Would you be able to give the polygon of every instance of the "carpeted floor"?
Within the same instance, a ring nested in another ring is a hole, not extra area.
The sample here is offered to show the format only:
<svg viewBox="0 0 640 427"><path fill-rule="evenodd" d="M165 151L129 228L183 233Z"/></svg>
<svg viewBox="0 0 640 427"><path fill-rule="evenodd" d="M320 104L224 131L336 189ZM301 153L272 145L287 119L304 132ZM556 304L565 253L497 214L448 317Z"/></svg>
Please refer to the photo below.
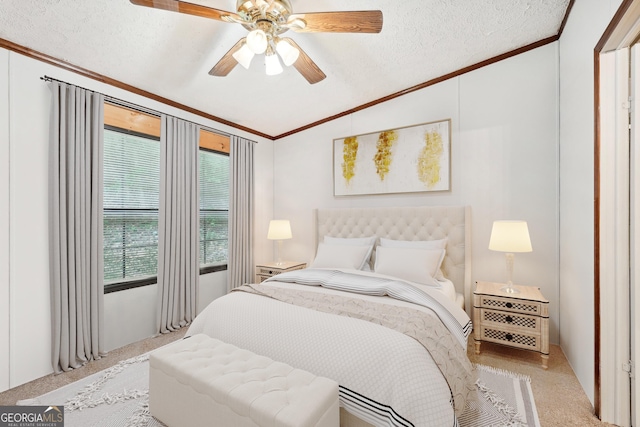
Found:
<svg viewBox="0 0 640 427"><path fill-rule="evenodd" d="M593 415L593 408L566 359L560 347L555 345L550 345L549 369L544 371L540 366L541 359L538 353L506 347L489 343L482 343L480 355L475 355L474 348L474 339L470 337L468 349L469 358L474 363L486 365L530 376L532 388L540 421L542 427L570 427L611 426L602 422Z"/></svg>
<svg viewBox="0 0 640 427"><path fill-rule="evenodd" d="M155 349L183 337L186 332L187 328L183 329L156 337L149 338L112 351L105 357L99 360L91 362L81 368L57 375L52 374L0 393L0 406L5 405L14 405L19 400L30 399L76 381L90 375L112 366L119 362Z"/></svg>
<svg viewBox="0 0 640 427"><path fill-rule="evenodd" d="M542 427L570 427L607 426L608 424L600 422L593 414L593 409L560 348L552 344L548 370L543 370L540 366L539 354L486 343L482 343L482 351L480 355L475 355L473 349L473 340L471 337L468 353L472 362L531 376L531 385L534 395L540 421ZM0 405L13 405L19 400L33 398L114 365L120 361L152 350L184 336L186 329L140 341L110 352L106 358L89 363L86 367L58 375L49 375L7 391L0 393Z"/></svg>
<svg viewBox="0 0 640 427"><path fill-rule="evenodd" d="M64 406L65 425L71 426L120 427L125 426L164 427L163 423L150 416L148 410L149 362L147 353L123 361L114 366L32 399L20 401L20 405ZM476 365L478 378L475 395L470 396L464 411L458 418L460 427L492 427L499 426L528 427L540 427L528 377L482 365Z"/></svg>

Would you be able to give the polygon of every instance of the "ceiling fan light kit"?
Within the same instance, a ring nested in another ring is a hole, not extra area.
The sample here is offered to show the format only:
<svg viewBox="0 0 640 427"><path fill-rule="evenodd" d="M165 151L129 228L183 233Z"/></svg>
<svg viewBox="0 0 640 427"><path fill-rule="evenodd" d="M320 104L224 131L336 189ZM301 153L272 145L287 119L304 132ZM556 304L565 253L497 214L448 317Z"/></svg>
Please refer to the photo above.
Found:
<svg viewBox="0 0 640 427"><path fill-rule="evenodd" d="M289 30L297 32L379 33L382 28L382 12L374 10L367 11L321 12L294 14L289 0L237 0L235 13L177 0L129 0L136 5L165 10L207 18L224 22L241 24L250 32L247 36L236 43L218 62L208 73L213 76L226 76L238 64L248 69L254 55L265 54L265 70L267 75L279 74L283 71L278 55L286 66L294 66L311 85L323 80L326 76L304 51L290 38L280 39L280 35Z"/></svg>
<svg viewBox="0 0 640 427"><path fill-rule="evenodd" d="M269 41L265 32L259 29L257 29L250 32L246 37L246 43L251 50L255 54L261 54L265 52L269 43Z"/></svg>
<svg viewBox="0 0 640 427"><path fill-rule="evenodd" d="M286 66L290 66L294 64L298 59L300 54L299 50L291 45L288 41L280 39L276 45L276 50L281 57L283 62Z"/></svg>
<svg viewBox="0 0 640 427"><path fill-rule="evenodd" d="M252 60L255 55L253 51L249 48L245 40L241 48L232 54L232 57L242 66L246 69L249 69L250 64Z"/></svg>
<svg viewBox="0 0 640 427"><path fill-rule="evenodd" d="M265 70L267 75L276 75L282 73L283 69L277 55L272 50L270 53L268 52L265 57Z"/></svg>

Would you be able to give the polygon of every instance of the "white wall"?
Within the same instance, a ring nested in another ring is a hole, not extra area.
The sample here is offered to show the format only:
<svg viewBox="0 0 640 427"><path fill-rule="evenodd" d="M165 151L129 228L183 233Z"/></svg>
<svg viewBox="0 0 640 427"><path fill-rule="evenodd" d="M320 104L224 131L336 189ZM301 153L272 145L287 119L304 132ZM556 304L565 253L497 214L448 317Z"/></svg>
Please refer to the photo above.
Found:
<svg viewBox="0 0 640 427"><path fill-rule="evenodd" d="M49 102L46 86L39 79L43 72L33 67L29 67L28 63L13 53L9 53L10 92L9 97L10 192L9 196L10 214L10 347L10 386L15 386L51 372L50 344L51 340L49 293L48 232L48 116Z"/></svg>
<svg viewBox="0 0 640 427"><path fill-rule="evenodd" d="M10 153L9 146L9 98L8 94L9 88L9 58L8 51L0 50L0 326L0 348L8 350L0 351L0 390L6 390L9 386L9 343L9 306L10 302L9 283L9 206L7 202L9 198L9 157Z"/></svg>
<svg viewBox="0 0 640 427"><path fill-rule="evenodd" d="M260 190L256 198L256 211L272 215L272 142L161 104L12 52L0 48L0 135L0 391L51 373L51 358L48 244L48 143L50 91L46 83L40 80L40 76L47 75L124 100L257 141L256 154L260 170L256 173ZM155 322L155 299L154 286L105 295L106 346L108 350L152 335ZM226 292L227 272L219 272L201 276L201 305ZM256 229L266 235L266 230Z"/></svg>
<svg viewBox="0 0 640 427"><path fill-rule="evenodd" d="M110 351L151 336L157 333L156 325L157 319L157 308L156 304L157 292L157 284L155 284L124 291L108 293L104 297L105 326L105 351ZM226 293L228 271L223 271L201 275L199 281L199 301L198 312L202 311L210 302Z"/></svg>
<svg viewBox="0 0 640 427"><path fill-rule="evenodd" d="M523 219L528 220L534 252L516 255L514 282L521 284L538 286L550 301L551 341L557 344L559 323L558 278L558 44L554 43L475 71L277 141L274 145L274 200L276 216L290 219L294 238L283 243L284 258L310 262L313 257L312 209L320 207L447 205L461 204L470 205L472 210L472 224L473 280L506 281L505 255L487 250L492 221L498 219ZM448 118L452 118L452 180L450 192L346 197L333 197L332 140L336 138L422 123Z"/></svg>
<svg viewBox="0 0 640 427"><path fill-rule="evenodd" d="M550 302L550 340L558 344L559 319L558 308L558 114L557 67L558 47L555 43L460 76L460 139L464 154L461 166L464 171L463 202L472 207L473 229L473 279L478 280L489 278L498 281L506 281L504 255L488 250L492 221L498 219L522 219L527 221L534 253L515 254L514 281L521 284L540 287L542 292Z"/></svg>
<svg viewBox="0 0 640 427"><path fill-rule="evenodd" d="M620 4L621 0L582 0L574 3L565 28L560 40L560 199L560 316L561 327L560 344L583 388L593 403L594 399L594 235L594 156L594 48Z"/></svg>

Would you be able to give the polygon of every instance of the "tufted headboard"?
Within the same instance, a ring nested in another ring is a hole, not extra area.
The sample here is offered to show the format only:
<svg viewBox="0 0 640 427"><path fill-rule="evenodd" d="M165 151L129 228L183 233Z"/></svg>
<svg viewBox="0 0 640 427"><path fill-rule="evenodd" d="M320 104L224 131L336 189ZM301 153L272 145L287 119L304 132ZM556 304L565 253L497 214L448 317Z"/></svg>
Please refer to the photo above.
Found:
<svg viewBox="0 0 640 427"><path fill-rule="evenodd" d="M423 206L419 207L345 208L313 210L316 227L315 240L315 248L325 235L336 237L365 237L373 235L386 238L401 240L431 240L448 238L445 257L442 264L442 269L446 277L453 282L457 293L464 295L465 305L469 311L471 294L470 217L470 208L466 206ZM375 252L371 259L375 259Z"/></svg>

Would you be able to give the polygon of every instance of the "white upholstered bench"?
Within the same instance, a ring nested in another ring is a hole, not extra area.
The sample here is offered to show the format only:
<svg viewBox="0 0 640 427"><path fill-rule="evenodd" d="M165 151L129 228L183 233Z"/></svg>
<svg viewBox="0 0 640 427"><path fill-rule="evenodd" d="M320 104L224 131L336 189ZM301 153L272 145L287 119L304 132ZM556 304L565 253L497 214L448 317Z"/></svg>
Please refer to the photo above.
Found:
<svg viewBox="0 0 640 427"><path fill-rule="evenodd" d="M241 427L248 426L335 427L339 425L338 384L334 381L287 365L236 347L202 334L198 334L163 347L151 353L149 360L149 410L152 415L170 427L213 426L226 426Z"/></svg>

